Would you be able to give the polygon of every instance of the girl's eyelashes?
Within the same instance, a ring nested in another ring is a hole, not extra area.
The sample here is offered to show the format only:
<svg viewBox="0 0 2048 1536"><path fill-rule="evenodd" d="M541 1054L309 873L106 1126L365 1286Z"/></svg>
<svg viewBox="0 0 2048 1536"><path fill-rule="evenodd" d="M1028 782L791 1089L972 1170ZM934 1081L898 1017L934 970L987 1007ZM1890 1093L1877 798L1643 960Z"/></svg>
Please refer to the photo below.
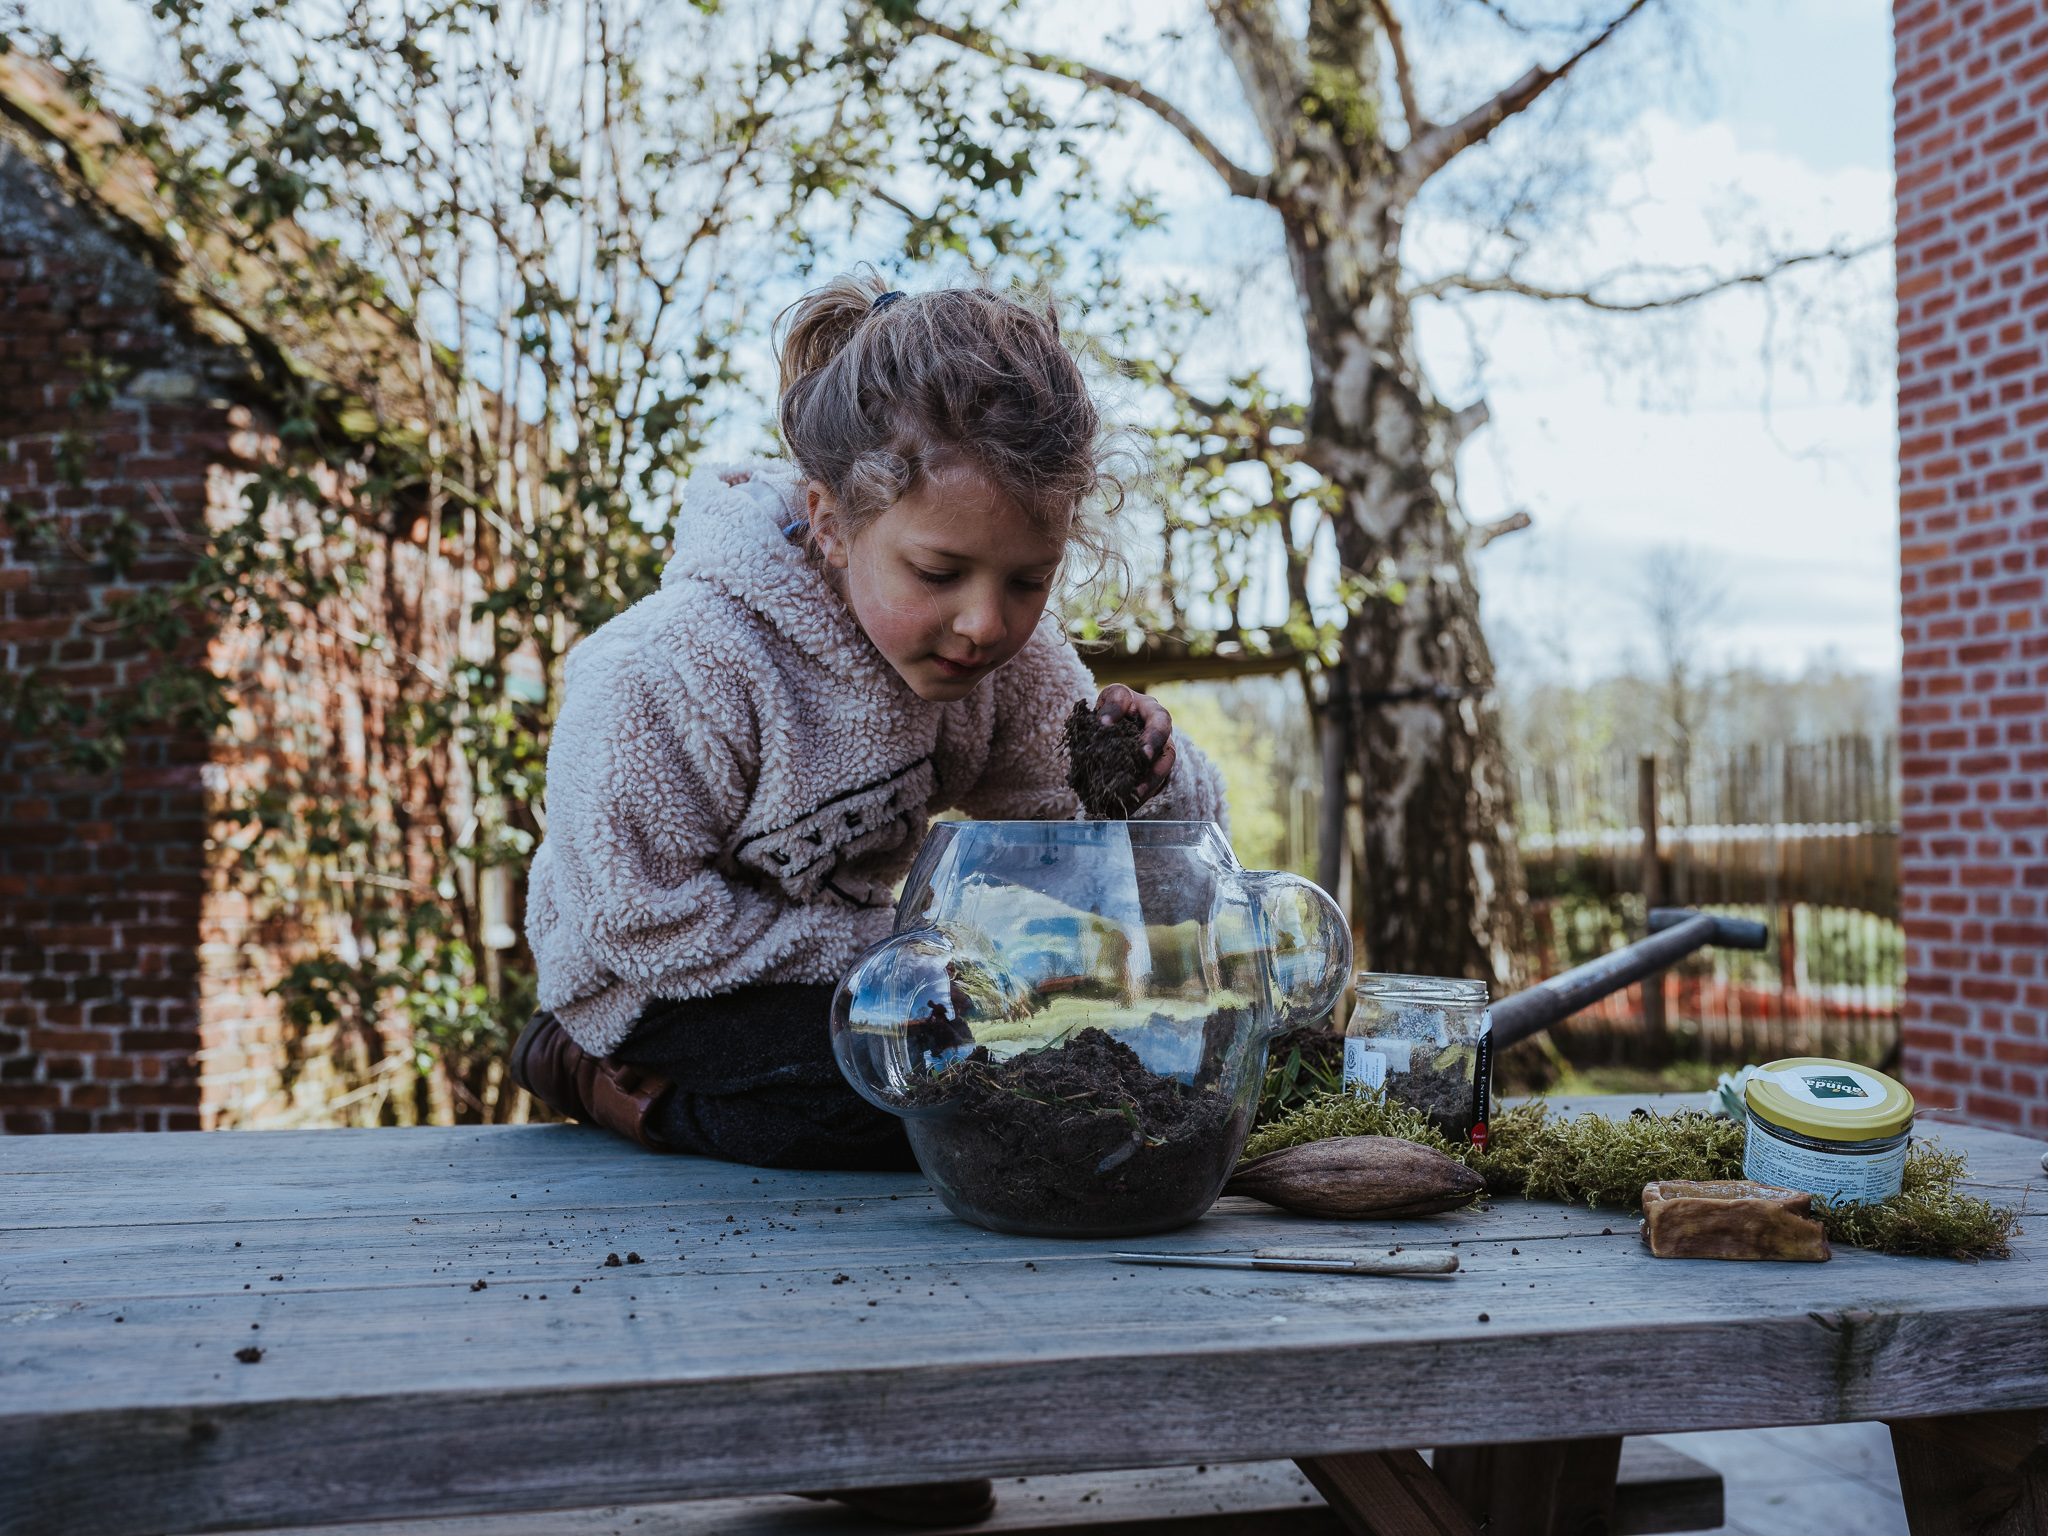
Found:
<svg viewBox="0 0 2048 1536"><path fill-rule="evenodd" d="M957 582L963 574L956 570L935 570L912 564L912 568L919 580L927 585L940 586ZM1046 590L1051 585L1052 575L1013 578L1011 584L1017 590L1025 592L1038 592Z"/></svg>

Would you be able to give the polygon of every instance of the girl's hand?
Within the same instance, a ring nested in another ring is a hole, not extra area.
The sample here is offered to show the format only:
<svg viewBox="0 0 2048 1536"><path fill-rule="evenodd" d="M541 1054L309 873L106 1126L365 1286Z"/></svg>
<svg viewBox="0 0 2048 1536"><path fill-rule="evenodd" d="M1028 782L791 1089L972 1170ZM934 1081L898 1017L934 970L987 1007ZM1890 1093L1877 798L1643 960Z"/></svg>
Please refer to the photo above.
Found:
<svg viewBox="0 0 2048 1536"><path fill-rule="evenodd" d="M1114 684L1101 691L1097 706L1098 719L1106 726L1129 714L1136 714L1145 724L1140 743L1153 762L1151 779L1145 787L1142 799L1149 800L1165 788L1171 778L1175 763L1175 755L1171 740L1172 724L1170 713L1158 700L1135 692L1125 685Z"/></svg>

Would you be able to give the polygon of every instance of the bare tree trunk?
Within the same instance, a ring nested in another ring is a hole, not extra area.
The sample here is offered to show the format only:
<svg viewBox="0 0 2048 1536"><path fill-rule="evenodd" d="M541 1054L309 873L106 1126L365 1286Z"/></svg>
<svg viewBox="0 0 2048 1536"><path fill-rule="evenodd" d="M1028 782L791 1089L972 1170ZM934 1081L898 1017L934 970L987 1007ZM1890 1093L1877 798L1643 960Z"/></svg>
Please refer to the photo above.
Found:
<svg viewBox="0 0 2048 1536"><path fill-rule="evenodd" d="M1455 457L1461 441L1487 419L1483 403L1454 412L1437 402L1420 366L1401 269L1401 218L1425 168L1402 162L1427 148L1420 140L1395 156L1376 132L1379 31L1369 5L1316 0L1304 43L1285 39L1268 4L1212 5L1212 14L1273 149L1282 218L1313 371L1305 457L1344 490L1336 542L1346 570L1379 577L1389 589L1350 620L1331 676L1326 725L1342 724L1350 767L1362 780L1365 842L1358 922L1366 961L1375 969L1511 981L1523 898L1503 740L1467 550L1468 526L1456 500ZM1320 121L1301 110L1305 97L1324 102ZM1319 867L1332 871L1339 851L1326 846Z"/></svg>

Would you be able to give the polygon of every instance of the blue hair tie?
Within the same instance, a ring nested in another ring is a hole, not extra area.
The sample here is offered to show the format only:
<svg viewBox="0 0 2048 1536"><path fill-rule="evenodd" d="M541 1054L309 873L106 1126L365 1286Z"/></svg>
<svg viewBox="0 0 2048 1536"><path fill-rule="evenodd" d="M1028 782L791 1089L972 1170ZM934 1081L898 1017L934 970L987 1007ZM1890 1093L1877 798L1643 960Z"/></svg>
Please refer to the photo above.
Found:
<svg viewBox="0 0 2048 1536"><path fill-rule="evenodd" d="M893 303L906 297L905 292L892 290L878 296L871 305L870 313L875 314L881 312Z"/></svg>

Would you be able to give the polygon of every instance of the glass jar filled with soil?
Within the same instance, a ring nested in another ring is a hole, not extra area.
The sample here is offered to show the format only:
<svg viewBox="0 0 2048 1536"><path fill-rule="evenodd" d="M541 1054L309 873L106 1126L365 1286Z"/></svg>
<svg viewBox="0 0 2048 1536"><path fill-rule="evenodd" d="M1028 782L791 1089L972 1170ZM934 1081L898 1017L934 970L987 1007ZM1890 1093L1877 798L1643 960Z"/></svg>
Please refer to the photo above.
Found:
<svg viewBox="0 0 2048 1536"><path fill-rule="evenodd" d="M1424 1112L1447 1138L1485 1144L1490 1092L1490 1038L1489 989L1484 981L1363 972L1357 976L1354 1008L1346 1029L1343 1081L1348 1090L1383 1090L1388 1098Z"/></svg>
<svg viewBox="0 0 2048 1536"><path fill-rule="evenodd" d="M834 996L833 1050L846 1077L871 1102L902 1117L921 1168L954 1214L989 1229L1040 1236L1129 1236L1192 1223L1214 1203L1247 1138L1272 1036L1326 1017L1343 988L1352 950L1348 925L1322 890L1290 874L1244 871L1214 824L1106 820L1082 822L953 822L934 825L906 881L893 935L858 960Z"/></svg>

